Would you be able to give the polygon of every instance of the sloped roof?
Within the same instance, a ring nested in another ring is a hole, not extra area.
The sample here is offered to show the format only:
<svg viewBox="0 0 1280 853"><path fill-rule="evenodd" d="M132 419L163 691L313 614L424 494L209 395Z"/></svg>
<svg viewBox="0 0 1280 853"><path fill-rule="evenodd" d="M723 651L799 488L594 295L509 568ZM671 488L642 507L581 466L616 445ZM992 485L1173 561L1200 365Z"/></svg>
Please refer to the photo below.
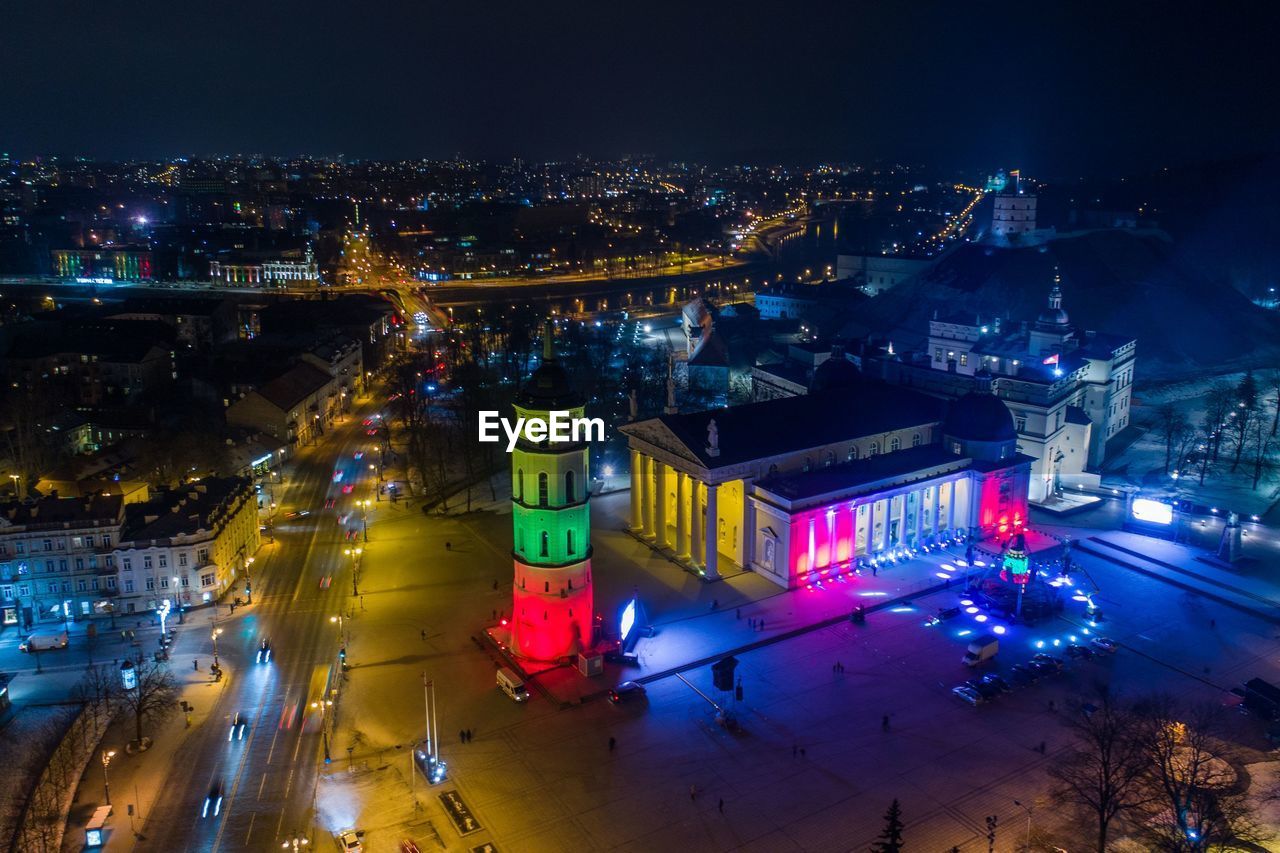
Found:
<svg viewBox="0 0 1280 853"><path fill-rule="evenodd" d="M281 375L262 386L256 393L283 411L287 411L300 403L309 396L322 390L333 379L328 373L308 363L299 363Z"/></svg>
<svg viewBox="0 0 1280 853"><path fill-rule="evenodd" d="M894 430L939 423L943 412L943 401L907 388L867 380L857 385L816 393L694 413L664 415L622 427L620 432L657 445L711 469L875 435ZM707 452L709 422L714 419L717 427L719 456L712 456Z"/></svg>

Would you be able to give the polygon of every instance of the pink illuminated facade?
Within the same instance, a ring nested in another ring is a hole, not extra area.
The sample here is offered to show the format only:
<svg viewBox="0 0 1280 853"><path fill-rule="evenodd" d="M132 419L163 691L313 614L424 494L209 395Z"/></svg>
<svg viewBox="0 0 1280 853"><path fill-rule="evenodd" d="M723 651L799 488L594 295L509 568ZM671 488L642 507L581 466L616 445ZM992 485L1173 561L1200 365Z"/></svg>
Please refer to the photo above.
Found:
<svg viewBox="0 0 1280 853"><path fill-rule="evenodd" d="M632 530L709 580L725 563L758 572L779 585L792 589L824 574L851 570L860 563L902 548L972 537L1003 539L1026 523L1031 458L1017 453L1014 425L1005 404L989 393L975 393L949 403L906 389L873 382L860 382L813 394L688 415L672 414L623 427L632 448Z"/></svg>

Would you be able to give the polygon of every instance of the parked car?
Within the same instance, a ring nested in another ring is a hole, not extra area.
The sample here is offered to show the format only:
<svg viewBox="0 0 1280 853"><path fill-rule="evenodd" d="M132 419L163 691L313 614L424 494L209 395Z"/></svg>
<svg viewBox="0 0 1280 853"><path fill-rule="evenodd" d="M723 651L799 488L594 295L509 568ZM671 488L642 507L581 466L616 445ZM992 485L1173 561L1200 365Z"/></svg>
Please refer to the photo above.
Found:
<svg viewBox="0 0 1280 853"><path fill-rule="evenodd" d="M633 681L626 681L619 684L614 688L609 691L609 700L616 705L626 701L635 700L642 700L646 698L646 691L643 685Z"/></svg>
<svg viewBox="0 0 1280 853"><path fill-rule="evenodd" d="M1063 669L1064 661L1060 658L1044 653L1040 653L1033 656L1032 661L1052 666L1059 670Z"/></svg>
<svg viewBox="0 0 1280 853"><path fill-rule="evenodd" d="M1117 653L1118 647L1115 642L1105 637L1096 637L1091 640L1090 645L1096 650L1110 654Z"/></svg>
<svg viewBox="0 0 1280 853"><path fill-rule="evenodd" d="M972 688L964 685L960 685L952 689L952 695L973 706L976 706L986 701L980 693Z"/></svg>
<svg viewBox="0 0 1280 853"><path fill-rule="evenodd" d="M1088 659L1094 656L1093 650L1088 646L1081 645L1076 643L1072 643L1066 647L1066 653L1068 657L1079 659Z"/></svg>
<svg viewBox="0 0 1280 853"><path fill-rule="evenodd" d="M1012 692L1012 685L1003 678L995 674L987 674L982 677L981 681L992 686L998 691L1002 693Z"/></svg>
<svg viewBox="0 0 1280 853"><path fill-rule="evenodd" d="M363 849L363 844L364 830L347 829L340 832L335 835L335 840L339 849L345 853L362 853Z"/></svg>
<svg viewBox="0 0 1280 853"><path fill-rule="evenodd" d="M1028 662L1028 666L1041 677L1053 676L1061 673L1061 667L1047 661L1033 660Z"/></svg>
<svg viewBox="0 0 1280 853"><path fill-rule="evenodd" d="M989 701L997 696L1000 691L995 686L985 682L979 678L966 681L963 685L979 693L984 699Z"/></svg>
<svg viewBox="0 0 1280 853"><path fill-rule="evenodd" d="M1039 680L1040 673L1025 664L1016 664L1010 668L1010 678L1014 684L1021 685L1026 685L1033 684Z"/></svg>

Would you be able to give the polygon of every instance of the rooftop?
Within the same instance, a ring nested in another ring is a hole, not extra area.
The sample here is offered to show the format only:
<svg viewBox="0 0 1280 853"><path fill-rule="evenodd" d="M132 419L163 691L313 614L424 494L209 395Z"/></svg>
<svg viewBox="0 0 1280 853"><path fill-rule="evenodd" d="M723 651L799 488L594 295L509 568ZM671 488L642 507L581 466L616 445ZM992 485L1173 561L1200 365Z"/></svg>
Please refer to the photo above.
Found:
<svg viewBox="0 0 1280 853"><path fill-rule="evenodd" d="M257 393L282 411L287 411L321 390L332 381L332 377L326 372L308 363L299 363L258 389Z"/></svg>
<svg viewBox="0 0 1280 853"><path fill-rule="evenodd" d="M182 488L162 493L146 503L133 504L126 508L125 526L120 536L121 542L140 542L164 540L211 529L218 515L237 500L241 494L250 488L250 480L239 477L206 478Z"/></svg>

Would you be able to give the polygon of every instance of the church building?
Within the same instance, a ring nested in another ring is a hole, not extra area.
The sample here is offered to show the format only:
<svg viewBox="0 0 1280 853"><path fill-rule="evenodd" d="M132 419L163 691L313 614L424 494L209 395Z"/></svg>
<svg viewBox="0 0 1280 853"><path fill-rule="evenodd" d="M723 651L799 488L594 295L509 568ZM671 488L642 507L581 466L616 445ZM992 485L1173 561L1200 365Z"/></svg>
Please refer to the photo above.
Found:
<svg viewBox="0 0 1280 853"><path fill-rule="evenodd" d="M717 579L727 567L757 571L783 587L793 588L900 548L965 537L995 536L1026 524L1030 458L1016 451L1017 436L1009 409L985 387L950 403L911 389L861 379L850 361L832 358L818 368L811 393L696 413L670 413L624 426L631 453L631 527L635 534L707 579Z"/></svg>

